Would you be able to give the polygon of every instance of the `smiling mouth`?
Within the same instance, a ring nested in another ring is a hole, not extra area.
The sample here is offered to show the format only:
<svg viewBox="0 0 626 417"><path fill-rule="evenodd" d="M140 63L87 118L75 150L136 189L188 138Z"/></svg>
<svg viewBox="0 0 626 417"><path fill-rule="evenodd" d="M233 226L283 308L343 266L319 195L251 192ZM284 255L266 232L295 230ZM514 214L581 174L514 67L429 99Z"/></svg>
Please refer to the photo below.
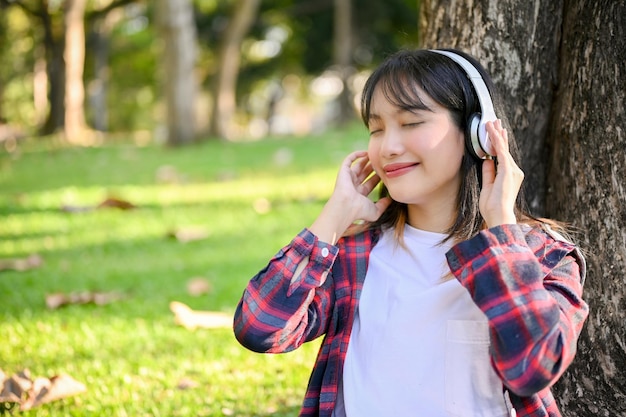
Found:
<svg viewBox="0 0 626 417"><path fill-rule="evenodd" d="M418 163L395 163L384 166L384 170L387 177L391 178L403 175L407 173L414 168L420 164Z"/></svg>

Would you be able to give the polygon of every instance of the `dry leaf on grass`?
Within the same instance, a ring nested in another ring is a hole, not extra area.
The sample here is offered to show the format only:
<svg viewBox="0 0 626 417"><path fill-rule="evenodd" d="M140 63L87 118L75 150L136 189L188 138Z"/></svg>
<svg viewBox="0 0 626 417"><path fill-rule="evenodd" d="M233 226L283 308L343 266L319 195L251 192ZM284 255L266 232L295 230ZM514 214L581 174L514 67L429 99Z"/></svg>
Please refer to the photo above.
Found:
<svg viewBox="0 0 626 417"><path fill-rule="evenodd" d="M187 291L190 295L194 296L198 296L207 294L212 291L212 286L210 282L206 278L200 277L196 277L191 279L187 282Z"/></svg>
<svg viewBox="0 0 626 417"><path fill-rule="evenodd" d="M29 256L24 258L20 258L0 259L0 271L7 270L13 270L21 272L40 267L43 263L43 258L37 254L33 254Z"/></svg>
<svg viewBox="0 0 626 417"><path fill-rule="evenodd" d="M272 208L272 203L266 198L257 198L253 203L253 209L259 214L266 214L270 212Z"/></svg>
<svg viewBox="0 0 626 417"><path fill-rule="evenodd" d="M210 233L202 228L182 228L174 230L168 232L167 235L168 238L174 238L180 242L185 243L205 239L209 237Z"/></svg>
<svg viewBox="0 0 626 417"><path fill-rule="evenodd" d="M199 383L189 378L184 378L180 379L176 387L180 390L184 390L191 389L195 388L199 386Z"/></svg>
<svg viewBox="0 0 626 417"><path fill-rule="evenodd" d="M50 309L57 309L65 305L82 304L86 304L105 305L119 300L123 298L123 294L116 292L96 292L82 291L84 292L60 293L52 293L46 295L46 306Z"/></svg>
<svg viewBox="0 0 626 417"><path fill-rule="evenodd" d="M10 377L6 377L6 374L0 370L0 403L19 404L22 411L28 410L34 407L57 400L80 394L86 391L85 385L77 381L68 375L56 375L50 378L38 377L33 380L28 369L26 369Z"/></svg>
<svg viewBox="0 0 626 417"><path fill-rule="evenodd" d="M31 388L32 384L29 371L25 370L8 378L5 373L0 370L0 402L20 403L23 394Z"/></svg>
<svg viewBox="0 0 626 417"><path fill-rule="evenodd" d="M85 385L68 375L56 375L49 379L45 378L36 378L30 391L29 389L27 400L22 403L21 410L28 410L34 407L57 400L80 394L86 391Z"/></svg>
<svg viewBox="0 0 626 417"><path fill-rule="evenodd" d="M137 208L137 206L125 200L113 197L109 197L97 205L97 208L115 208L123 210L128 210L132 209Z"/></svg>
<svg viewBox="0 0 626 417"><path fill-rule="evenodd" d="M130 210L138 207L128 201L114 197L108 197L96 205L79 206L69 205L63 205L60 210L71 213L77 213L91 211L98 209L107 208L114 208L122 210Z"/></svg>
<svg viewBox="0 0 626 417"><path fill-rule="evenodd" d="M185 182L185 176L178 171L174 166L168 165L163 165L158 168L155 174L155 178L156 182L160 183L171 184L180 184Z"/></svg>
<svg viewBox="0 0 626 417"><path fill-rule="evenodd" d="M233 317L223 312L217 312L194 310L182 303L176 301L170 302L170 310L175 314L175 322L189 330L194 330L198 328L225 328L232 327Z"/></svg>

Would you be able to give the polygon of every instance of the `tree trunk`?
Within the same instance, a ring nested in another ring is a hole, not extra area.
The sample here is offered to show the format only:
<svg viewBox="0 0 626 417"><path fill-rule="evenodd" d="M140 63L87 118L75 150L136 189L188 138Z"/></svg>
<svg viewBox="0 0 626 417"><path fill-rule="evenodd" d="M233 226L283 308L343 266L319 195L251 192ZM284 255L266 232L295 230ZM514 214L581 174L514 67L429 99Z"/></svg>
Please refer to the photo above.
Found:
<svg viewBox="0 0 626 417"><path fill-rule="evenodd" d="M355 114L353 105L352 94L349 81L350 77L354 71L352 64L352 0L334 0L334 62L340 75L343 87L338 99L338 113L335 121L341 126L354 119Z"/></svg>
<svg viewBox="0 0 626 417"><path fill-rule="evenodd" d="M43 125L49 112L49 103L48 98L49 84L47 66L47 62L45 52L45 47L41 46L37 46L34 51L35 59L33 71L33 98L35 114L35 123L39 126Z"/></svg>
<svg viewBox="0 0 626 417"><path fill-rule="evenodd" d="M591 314L579 341L579 351L574 362L555 387L555 393L564 416L626 416L626 139L625 135L626 113L624 108L626 79L626 8L624 0L536 0L531 2L480 0L461 2L453 0L421 0L421 38L425 47L457 47L476 55L493 75L506 103L509 119L522 150L527 190L532 208L540 214L569 222L582 233L577 240L587 252L588 272L584 296L591 306Z"/></svg>
<svg viewBox="0 0 626 417"><path fill-rule="evenodd" d="M560 404L573 416L626 416L626 112L626 42L626 6L624 0L566 0L559 73L560 80L549 139L553 149L548 179L549 189L547 201L548 215L570 221L582 232L580 238L588 252L589 275L586 285L586 297L590 304L591 314L580 340L577 360L558 385Z"/></svg>
<svg viewBox="0 0 626 417"><path fill-rule="evenodd" d="M85 94L83 77L85 56L85 37L84 20L86 0L66 0L65 7L65 49L64 53L66 74L65 95L65 138L70 144L85 145L92 143L87 131L84 112L84 102Z"/></svg>
<svg viewBox="0 0 626 417"><path fill-rule="evenodd" d="M62 37L56 38L54 34L55 32L53 28L52 17L49 13L48 8L47 1L43 1L40 10L40 17L44 32L44 43L48 84L49 89L48 92L49 112L45 122L42 126L40 133L45 135L55 133L64 126L65 108L65 68L64 53L65 43Z"/></svg>
<svg viewBox="0 0 626 417"><path fill-rule="evenodd" d="M196 47L197 43L192 4L190 0L158 0L158 13L162 37L164 44L163 58L164 72L164 84L167 115L167 144L171 146L183 145L192 142L195 137L195 109L197 90L197 85L194 72L196 60Z"/></svg>
<svg viewBox="0 0 626 417"><path fill-rule="evenodd" d="M104 22L96 22L92 36L93 52L94 78L91 82L89 88L90 104L93 110L93 118L92 122L95 130L102 132L108 131L108 110L107 101L108 81L109 65L108 67L109 51L109 42L108 38L109 34Z"/></svg>
<svg viewBox="0 0 626 417"><path fill-rule="evenodd" d="M96 4L100 11L103 5L107 3L106 9L110 11L106 13L98 14L98 18L92 18L92 30L91 35L93 50L94 80L91 81L89 89L90 105L93 110L93 126L95 130L105 132L109 130L108 94L109 76L110 70L109 63L110 41L111 31L117 21L119 21L121 14L117 13L117 9L108 9L111 5L111 0L104 1L98 0Z"/></svg>
<svg viewBox="0 0 626 417"><path fill-rule="evenodd" d="M505 108L523 157L521 164L524 171L526 196L532 211L538 215L543 215L545 206L546 138L550 118L558 64L556 58L560 40L559 26L562 19L563 0L537 0L529 2L522 2L515 0L502 0L498 1L480 0L461 2L454 0L422 0L420 10L421 33L420 38L425 47L434 48L454 47L471 53L488 69L504 101Z"/></svg>
<svg viewBox="0 0 626 417"><path fill-rule="evenodd" d="M5 8L1 6L0 7L0 62L5 62L6 57L7 43L7 25L6 12L2 10ZM5 86L8 80L5 78L5 74L0 70L0 127L4 122L5 118L3 109L4 99L4 92Z"/></svg>
<svg viewBox="0 0 626 417"><path fill-rule="evenodd" d="M233 126L233 120L236 108L236 86L240 67L241 53L241 45L245 36L251 28L258 11L260 0L239 0L235 4L232 17L225 32L222 42L219 63L213 86L213 106L210 130L211 135L230 140L234 137Z"/></svg>

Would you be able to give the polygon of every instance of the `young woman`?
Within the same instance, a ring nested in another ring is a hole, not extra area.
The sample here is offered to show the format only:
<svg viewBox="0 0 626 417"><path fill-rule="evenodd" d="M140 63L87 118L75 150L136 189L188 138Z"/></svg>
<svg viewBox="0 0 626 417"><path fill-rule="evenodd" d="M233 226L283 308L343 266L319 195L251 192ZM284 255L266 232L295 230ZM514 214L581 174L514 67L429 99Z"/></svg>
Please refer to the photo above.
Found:
<svg viewBox="0 0 626 417"><path fill-rule="evenodd" d="M577 339L589 310L581 295L586 265L578 248L553 230L554 222L535 219L524 210L520 193L523 174L515 161L516 147L502 120L476 121L491 112L493 85L485 71L474 59L458 51L402 51L388 58L370 77L362 94L362 117L370 132L369 150L350 153L340 167L334 191L317 219L282 249L249 283L235 312L234 333L241 344L255 352L277 353L290 351L325 334L310 380L300 416L389 416L560 416L551 388L575 357ZM381 198L375 202L367 197L381 181ZM477 139L474 129L476 123L487 128ZM494 110L503 119L501 106Z"/></svg>

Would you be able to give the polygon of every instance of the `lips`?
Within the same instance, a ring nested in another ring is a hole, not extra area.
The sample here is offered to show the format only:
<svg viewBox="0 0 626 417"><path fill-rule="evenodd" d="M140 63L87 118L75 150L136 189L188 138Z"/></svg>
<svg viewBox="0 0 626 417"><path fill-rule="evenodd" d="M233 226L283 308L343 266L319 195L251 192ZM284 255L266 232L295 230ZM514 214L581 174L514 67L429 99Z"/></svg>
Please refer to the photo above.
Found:
<svg viewBox="0 0 626 417"><path fill-rule="evenodd" d="M397 177L403 175L407 173L420 164L413 162L411 163L394 163L386 165L383 167L387 177L390 178Z"/></svg>

